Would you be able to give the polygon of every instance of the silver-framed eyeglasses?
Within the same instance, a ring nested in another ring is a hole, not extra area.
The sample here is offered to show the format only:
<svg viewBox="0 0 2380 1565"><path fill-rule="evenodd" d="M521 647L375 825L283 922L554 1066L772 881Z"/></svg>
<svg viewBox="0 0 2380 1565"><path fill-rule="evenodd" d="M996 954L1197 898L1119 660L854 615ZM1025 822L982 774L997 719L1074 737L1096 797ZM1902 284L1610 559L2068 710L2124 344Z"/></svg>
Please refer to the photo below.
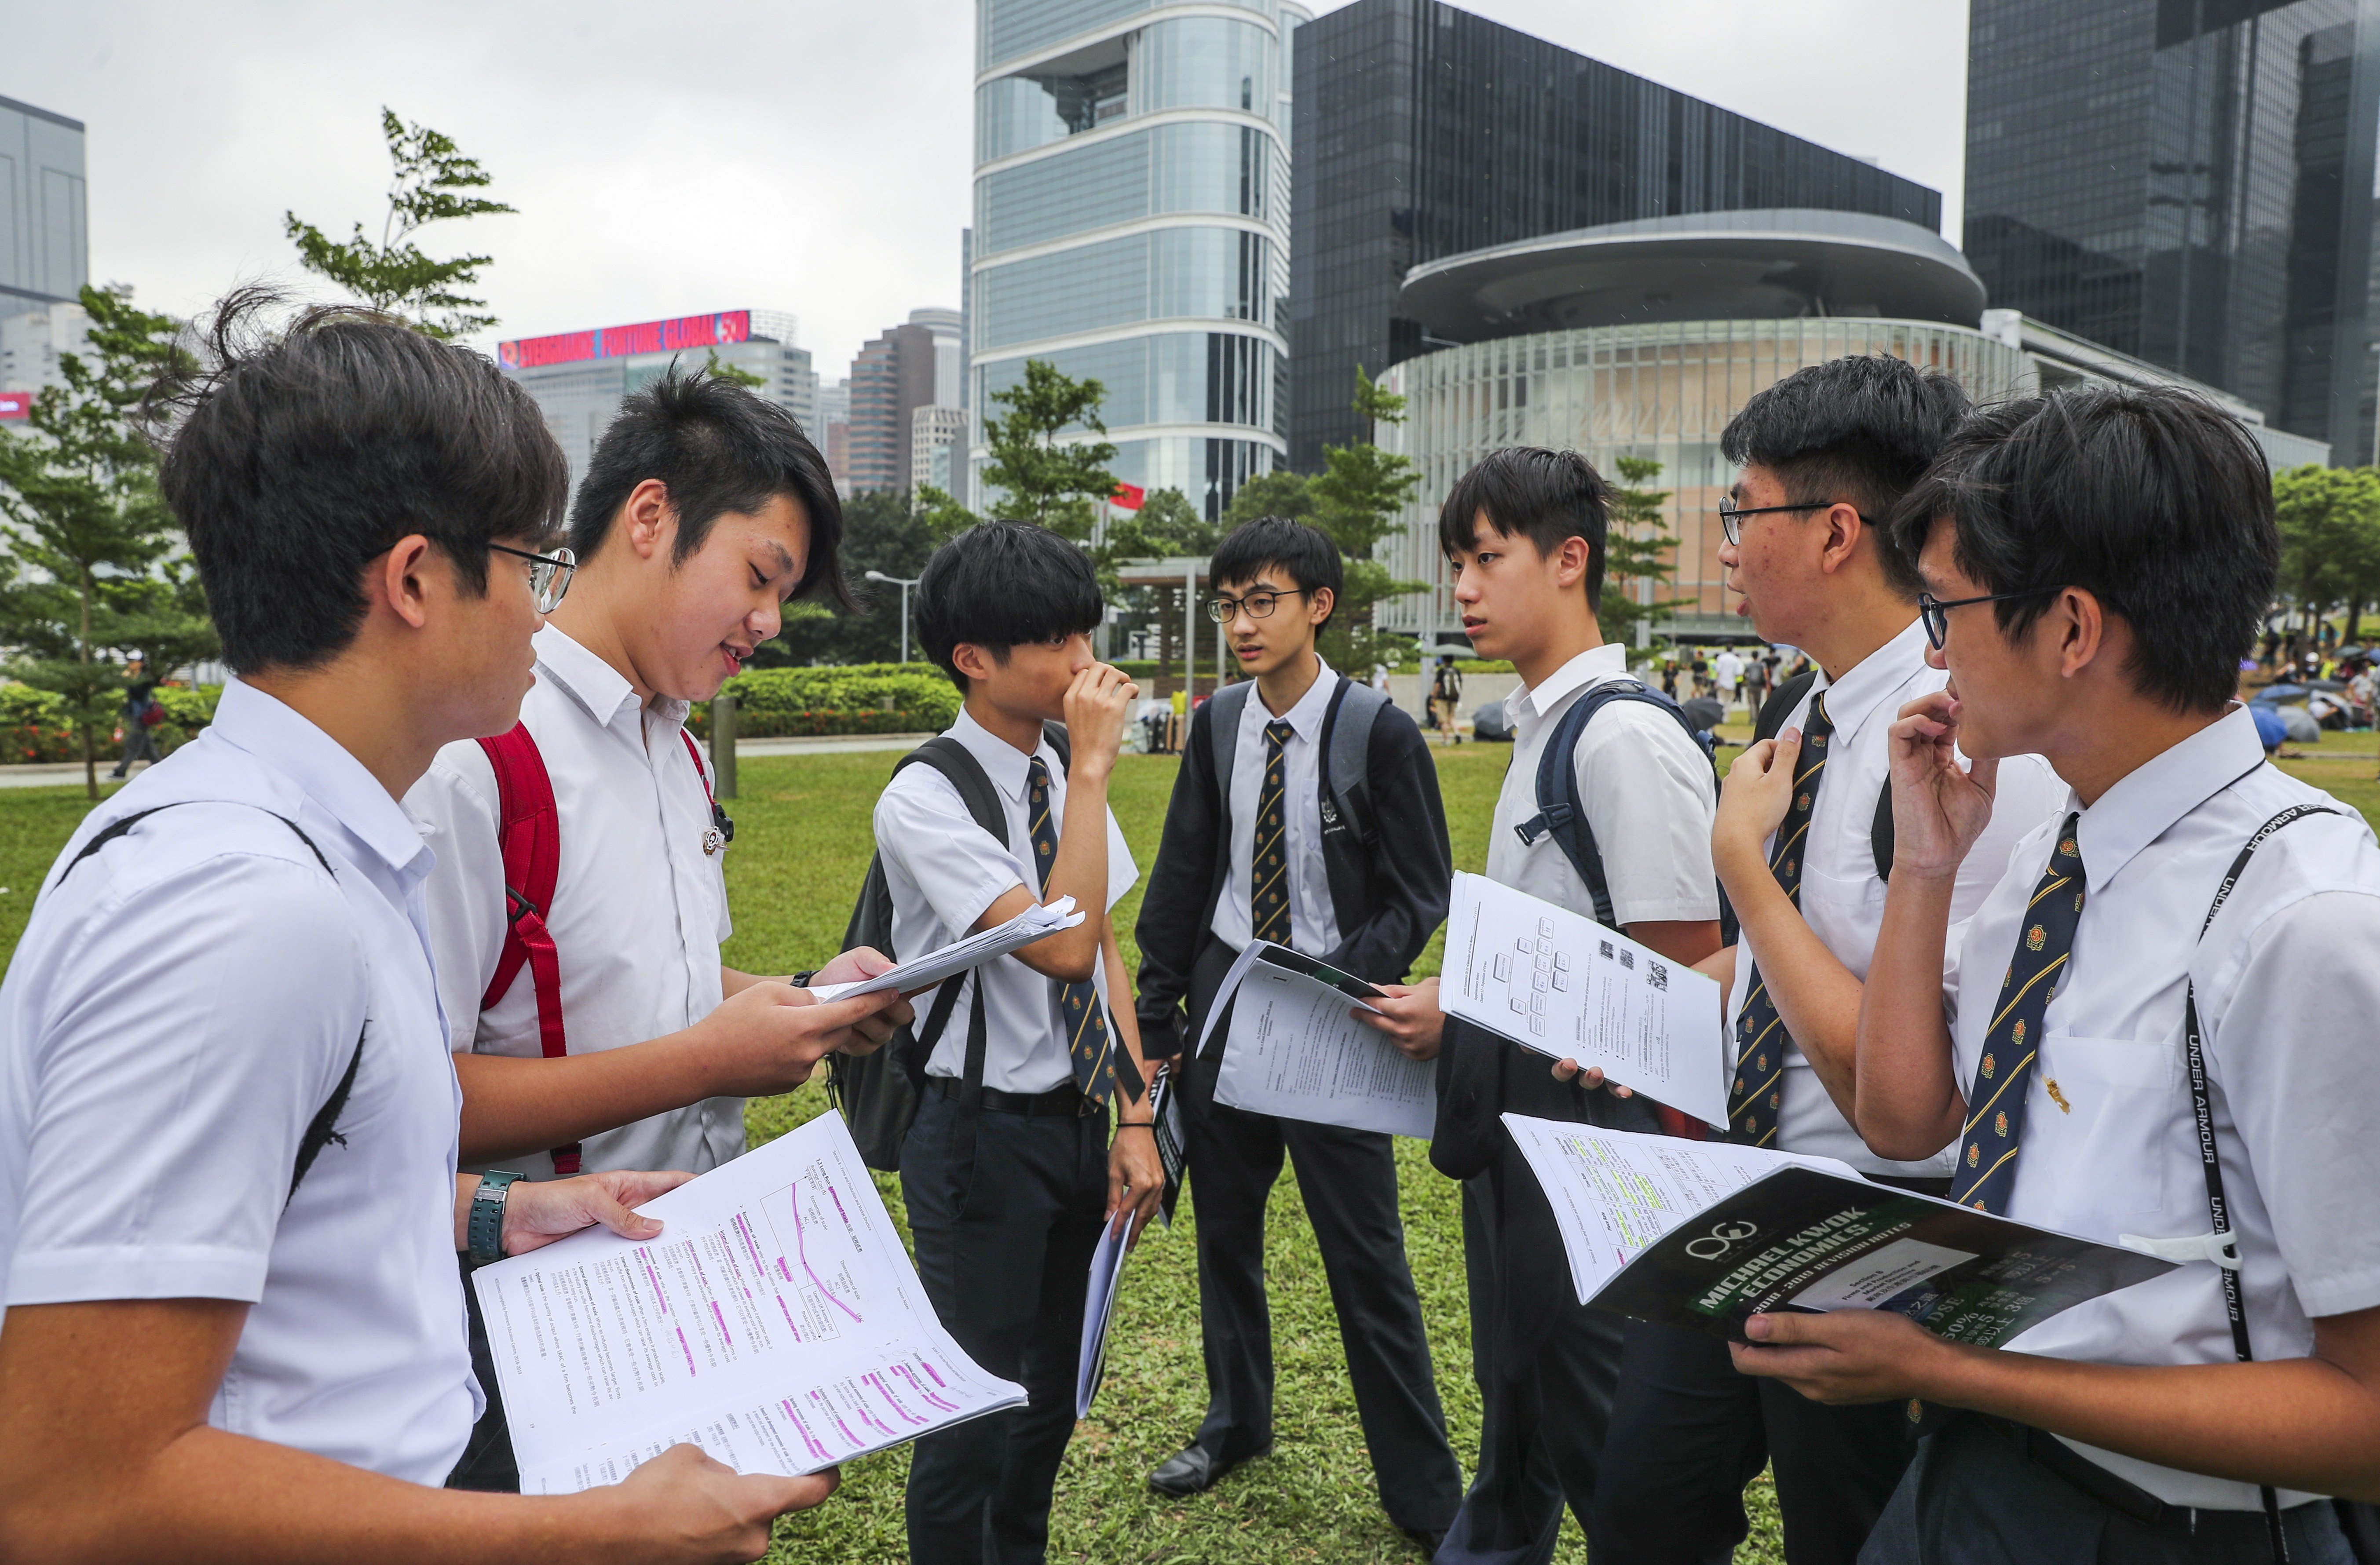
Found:
<svg viewBox="0 0 2380 1565"><path fill-rule="evenodd" d="M1252 590L1238 600L1220 596L1210 599L1207 604L1207 613L1215 623L1225 624L1243 609L1253 619L1262 620L1273 614L1281 598L1305 593L1308 589L1299 588L1279 590L1268 589Z"/></svg>
<svg viewBox="0 0 2380 1565"><path fill-rule="evenodd" d="M1840 502L1819 502L1742 508L1730 493L1720 496L1718 506L1725 539L1730 546L1742 546L1742 517L1775 512L1805 512L1830 508ZM1864 525L1872 525L1864 516L1854 510Z"/></svg>
<svg viewBox="0 0 2380 1565"><path fill-rule="evenodd" d="M564 599L576 568L575 552L566 547L559 547L547 553L535 552L492 542L487 546L492 551L528 561L529 583L540 614L551 614Z"/></svg>

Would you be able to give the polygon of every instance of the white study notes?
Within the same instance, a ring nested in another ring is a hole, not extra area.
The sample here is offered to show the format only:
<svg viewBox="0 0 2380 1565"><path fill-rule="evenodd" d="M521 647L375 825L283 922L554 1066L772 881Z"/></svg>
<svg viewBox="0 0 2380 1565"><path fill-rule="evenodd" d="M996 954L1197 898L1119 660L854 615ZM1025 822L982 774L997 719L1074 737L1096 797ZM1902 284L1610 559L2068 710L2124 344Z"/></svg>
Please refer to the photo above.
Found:
<svg viewBox="0 0 2380 1565"><path fill-rule="evenodd" d="M1076 1417L1087 1417L1104 1376L1108 1331L1111 1321L1119 1276L1131 1247L1129 1219L1122 1224L1111 1219L1104 1228L1090 1261L1083 1319L1076 1391Z"/></svg>
<svg viewBox="0 0 2380 1565"><path fill-rule="evenodd" d="M1047 904L1033 904L1007 922L966 937L870 977L840 984L812 985L809 992L821 1003L890 989L915 992L1085 921L1071 895Z"/></svg>
<svg viewBox="0 0 2380 1565"><path fill-rule="evenodd" d="M639 1208L666 1224L657 1240L635 1243L598 1228L474 1272L526 1494L563 1494L615 1482L673 1444L692 1443L743 1474L803 1474L1026 1400L1023 1389L979 1369L942 1328L840 1115L830 1112Z"/></svg>
<svg viewBox="0 0 2380 1565"><path fill-rule="evenodd" d="M1447 928L1440 1003L1443 1010L1539 1052L1603 1070L1606 1078L1716 1126L1728 1122L1723 990L1717 982L1577 914L1477 875L1457 872Z"/></svg>
<svg viewBox="0 0 2380 1565"><path fill-rule="evenodd" d="M1227 973L1210 1004L1199 1050L1228 1003L1232 1018L1215 1088L1216 1101L1251 1112L1426 1139L1431 1135L1436 1116L1435 1063L1412 1059L1353 1013L1382 995L1374 986L1282 946L1252 940Z"/></svg>

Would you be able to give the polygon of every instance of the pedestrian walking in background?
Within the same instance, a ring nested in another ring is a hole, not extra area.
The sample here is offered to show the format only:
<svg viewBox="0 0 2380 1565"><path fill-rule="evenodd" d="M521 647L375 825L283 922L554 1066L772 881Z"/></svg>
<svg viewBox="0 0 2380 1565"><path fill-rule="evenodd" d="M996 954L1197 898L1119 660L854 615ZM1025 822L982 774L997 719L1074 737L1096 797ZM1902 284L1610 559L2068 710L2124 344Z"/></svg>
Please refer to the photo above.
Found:
<svg viewBox="0 0 2380 1565"><path fill-rule="evenodd" d="M154 699L153 693L158 682L147 673L145 660L136 657L128 664L124 704L119 713L124 753L117 766L109 774L111 778L124 779L135 759L153 763L162 758L152 730L163 720L163 709Z"/></svg>

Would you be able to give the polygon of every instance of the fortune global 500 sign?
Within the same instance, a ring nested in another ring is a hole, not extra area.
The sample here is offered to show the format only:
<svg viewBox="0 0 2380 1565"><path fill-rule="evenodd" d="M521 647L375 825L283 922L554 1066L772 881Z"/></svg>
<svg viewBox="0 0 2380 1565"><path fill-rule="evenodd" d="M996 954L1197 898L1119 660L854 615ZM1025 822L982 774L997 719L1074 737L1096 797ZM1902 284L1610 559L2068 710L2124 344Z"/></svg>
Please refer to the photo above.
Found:
<svg viewBox="0 0 2380 1565"><path fill-rule="evenodd" d="M746 342L750 336L750 310L734 310L500 343L498 350L499 362L506 369L517 370L657 352L710 348Z"/></svg>

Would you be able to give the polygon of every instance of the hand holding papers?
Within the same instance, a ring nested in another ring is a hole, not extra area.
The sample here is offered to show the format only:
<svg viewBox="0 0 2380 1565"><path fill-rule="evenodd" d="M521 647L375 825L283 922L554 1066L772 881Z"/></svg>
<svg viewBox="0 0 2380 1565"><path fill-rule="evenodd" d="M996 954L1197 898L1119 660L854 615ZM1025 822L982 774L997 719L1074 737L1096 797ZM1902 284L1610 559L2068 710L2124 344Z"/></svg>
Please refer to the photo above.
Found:
<svg viewBox="0 0 2380 1565"><path fill-rule="evenodd" d="M982 1372L942 1329L840 1116L829 1113L642 1207L667 1225L660 1240L638 1243L595 1229L474 1273L526 1494L563 1494L615 1482L673 1444L692 1443L742 1474L803 1474L1026 1400L1022 1388Z"/></svg>
<svg viewBox="0 0 2380 1565"><path fill-rule="evenodd" d="M1252 940L1224 977L1209 1007L1199 1051L1227 1005L1233 1013L1215 1089L1216 1101L1254 1112L1421 1138L1430 1136L1436 1115L1435 1065L1408 1058L1379 1033L1355 1020L1353 1010L1375 1011L1369 1001L1383 997L1376 987L1280 945Z"/></svg>
<svg viewBox="0 0 2380 1565"><path fill-rule="evenodd" d="M1949 1341L1998 1347L2065 1308L2170 1271L2172 1265L2129 1250L2034 1228L1866 1180L1840 1161L1743 1146L1612 1131L1509 1114L1501 1117L1553 1207L1581 1302L1642 1319L1740 1338L1743 1319L1765 1312L1877 1308L1900 1314Z"/></svg>
<svg viewBox="0 0 2380 1565"><path fill-rule="evenodd" d="M1603 1071L1606 1078L1714 1125L1727 1122L1723 998L1718 983L1568 910L1475 875L1457 872L1447 931L1440 1004L1451 1013L1539 1052Z"/></svg>
<svg viewBox="0 0 2380 1565"><path fill-rule="evenodd" d="M1056 903L1031 905L1013 919L895 966L868 978L841 984L813 985L809 992L821 1003L892 989L908 994L936 985L945 979L1053 934L1077 926L1085 920L1072 897L1061 897Z"/></svg>

